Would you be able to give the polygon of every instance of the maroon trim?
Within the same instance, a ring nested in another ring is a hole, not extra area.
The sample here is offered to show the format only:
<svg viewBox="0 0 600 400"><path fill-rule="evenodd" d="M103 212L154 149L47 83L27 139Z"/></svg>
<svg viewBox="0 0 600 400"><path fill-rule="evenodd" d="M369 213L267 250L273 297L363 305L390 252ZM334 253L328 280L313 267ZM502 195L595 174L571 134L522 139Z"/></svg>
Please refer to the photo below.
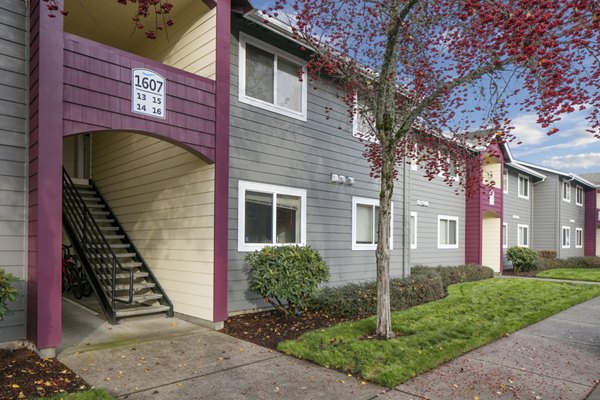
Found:
<svg viewBox="0 0 600 400"><path fill-rule="evenodd" d="M230 102L230 40L231 4L229 0L218 0L217 11L216 67L216 154L215 177L214 256L213 311L214 322L227 320L227 291L228 257L228 198L229 176L229 130L230 122L229 118Z"/></svg>
<svg viewBox="0 0 600 400"><path fill-rule="evenodd" d="M29 142L28 257L27 328L27 336L40 350L60 346L61 334L61 291L62 189L62 133L63 129L62 108L63 80L62 69L63 63L62 14L56 13L55 18L48 18L45 3L40 4L40 0L34 0L30 7L30 97Z"/></svg>
<svg viewBox="0 0 600 400"><path fill-rule="evenodd" d="M597 191L594 189L585 191L584 230L584 256L595 256L597 251L596 246L597 223L598 219L596 204Z"/></svg>

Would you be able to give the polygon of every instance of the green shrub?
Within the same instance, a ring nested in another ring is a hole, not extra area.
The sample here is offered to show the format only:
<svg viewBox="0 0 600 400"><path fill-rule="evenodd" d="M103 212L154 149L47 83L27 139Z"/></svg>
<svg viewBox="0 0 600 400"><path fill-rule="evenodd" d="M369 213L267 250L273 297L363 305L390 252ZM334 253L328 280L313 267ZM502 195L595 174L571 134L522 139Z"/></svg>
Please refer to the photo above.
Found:
<svg viewBox="0 0 600 400"><path fill-rule="evenodd" d="M564 262L564 260L555 258L538 257L537 268L537 270L541 271L551 269L563 268Z"/></svg>
<svg viewBox="0 0 600 400"><path fill-rule="evenodd" d="M11 285L17 281L17 280L13 275L4 271L4 269L0 268L0 320L3 320L5 316L11 315L11 311L8 308L8 302L15 302L17 290Z"/></svg>
<svg viewBox="0 0 600 400"><path fill-rule="evenodd" d="M249 254L245 257L245 261L250 267L250 290L264 298L277 310L291 317L305 307L308 301L315 293L319 284L328 280L329 276L329 270L319 253L308 246L266 246L262 249Z"/></svg>
<svg viewBox="0 0 600 400"><path fill-rule="evenodd" d="M432 273L436 273L440 275L444 286L445 291L449 285L460 283L483 280L484 279L492 278L494 274L493 270L491 268L475 264L465 264L467 265L451 266L443 266L431 267L420 265L416 266L411 269L411 275L428 275Z"/></svg>
<svg viewBox="0 0 600 400"><path fill-rule="evenodd" d="M364 318L377 314L377 288L376 283L372 281L358 284L352 283L337 287L324 288L310 301L309 309L334 316L354 318ZM390 284L390 298L392 311L396 311L443 298L446 294L439 274L433 273L429 275L417 276L401 279L391 279Z"/></svg>
<svg viewBox="0 0 600 400"><path fill-rule="evenodd" d="M573 257L562 260L562 264L561 268L600 268L600 257L592 256L587 256L583 257Z"/></svg>
<svg viewBox="0 0 600 400"><path fill-rule="evenodd" d="M508 249L506 254L508 259L513 263L514 269L516 272L520 272L533 271L537 269L538 265L538 256L535 251L525 247L514 246Z"/></svg>
<svg viewBox="0 0 600 400"><path fill-rule="evenodd" d="M555 259L557 258L557 251L553 250L540 250L539 249L538 254L540 258Z"/></svg>

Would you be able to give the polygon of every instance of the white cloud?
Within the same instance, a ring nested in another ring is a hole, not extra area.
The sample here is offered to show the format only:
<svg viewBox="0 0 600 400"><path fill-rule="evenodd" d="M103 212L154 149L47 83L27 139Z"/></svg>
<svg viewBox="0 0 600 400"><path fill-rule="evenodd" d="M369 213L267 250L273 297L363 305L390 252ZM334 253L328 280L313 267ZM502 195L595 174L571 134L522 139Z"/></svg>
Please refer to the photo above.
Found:
<svg viewBox="0 0 600 400"><path fill-rule="evenodd" d="M517 139L523 143L523 145L532 145L542 143L547 137L545 131L536 123L537 117L535 114L525 114L517 117L512 121L515 128L514 133Z"/></svg>
<svg viewBox="0 0 600 400"><path fill-rule="evenodd" d="M547 167L569 171L575 169L592 169L590 168L600 169L600 151L595 153L588 153L568 155L556 156L550 157L540 162Z"/></svg>

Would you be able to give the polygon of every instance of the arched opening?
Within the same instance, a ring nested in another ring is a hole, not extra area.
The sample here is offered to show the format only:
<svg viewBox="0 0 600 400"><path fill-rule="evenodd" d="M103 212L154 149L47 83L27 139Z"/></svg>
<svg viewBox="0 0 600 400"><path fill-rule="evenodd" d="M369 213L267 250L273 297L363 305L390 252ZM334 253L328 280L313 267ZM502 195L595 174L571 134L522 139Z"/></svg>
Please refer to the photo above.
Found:
<svg viewBox="0 0 600 400"><path fill-rule="evenodd" d="M108 243L116 252L139 255L148 266L153 276L172 304L174 312L196 319L209 321L213 320L214 242L214 189L215 183L214 164L208 163L189 150L147 134L128 131L102 131L69 136L63 138L63 166L78 188L81 197L88 204L98 226L104 233ZM118 305L117 319L138 315L133 311L139 305L148 306L163 304L141 267L134 267L134 304ZM98 328L97 324L78 321L74 315L81 315L80 311L68 314L63 302L63 321L69 325L63 325L64 337L72 341L91 335L90 331ZM102 316L103 308L96 289L96 294L81 300L84 305ZM63 235L64 243L71 242L79 237L72 232ZM136 257L125 257L120 260L133 266L139 261ZM127 281L124 271L120 271L122 278L116 282L124 285ZM63 215L69 205L63 202ZM86 252L86 247L79 246L78 251ZM125 291L116 295L126 297Z"/></svg>

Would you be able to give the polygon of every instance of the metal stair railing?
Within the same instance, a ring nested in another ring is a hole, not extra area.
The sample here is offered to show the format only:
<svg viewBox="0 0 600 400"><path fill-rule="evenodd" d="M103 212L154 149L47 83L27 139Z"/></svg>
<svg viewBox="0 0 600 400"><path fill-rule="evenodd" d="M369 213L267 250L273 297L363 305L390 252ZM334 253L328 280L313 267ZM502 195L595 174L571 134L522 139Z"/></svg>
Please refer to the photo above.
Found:
<svg viewBox="0 0 600 400"><path fill-rule="evenodd" d="M102 195L100 191L92 180L89 181L92 190L96 192L96 195L105 206L104 210L108 212L107 218L115 220L115 225L119 227L119 229L116 233L123 236L126 243L129 244L131 252L136 253L133 259L141 263L139 270L148 273L148 277L151 282L155 283L155 285L151 290L155 293L159 293L163 296L159 300L160 304L168 306L170 309L167 313L168 317L174 317L173 304L160 284L158 280L143 257L141 253L137 248L127 233L123 228L118 218L113 211Z"/></svg>
<svg viewBox="0 0 600 400"><path fill-rule="evenodd" d="M108 299L109 304L100 296L106 313L106 306L110 307L112 314L110 318L116 321L116 302L128 304L133 304L133 288L134 274L132 269L124 268L116 255L113 251L84 201L75 187L66 170L63 167L63 222L65 222L67 232L82 261L88 275L97 293L101 291ZM117 270L129 272L129 286L128 301L117 299L116 290ZM106 276L110 277L107 282ZM108 292L107 287L111 288Z"/></svg>

